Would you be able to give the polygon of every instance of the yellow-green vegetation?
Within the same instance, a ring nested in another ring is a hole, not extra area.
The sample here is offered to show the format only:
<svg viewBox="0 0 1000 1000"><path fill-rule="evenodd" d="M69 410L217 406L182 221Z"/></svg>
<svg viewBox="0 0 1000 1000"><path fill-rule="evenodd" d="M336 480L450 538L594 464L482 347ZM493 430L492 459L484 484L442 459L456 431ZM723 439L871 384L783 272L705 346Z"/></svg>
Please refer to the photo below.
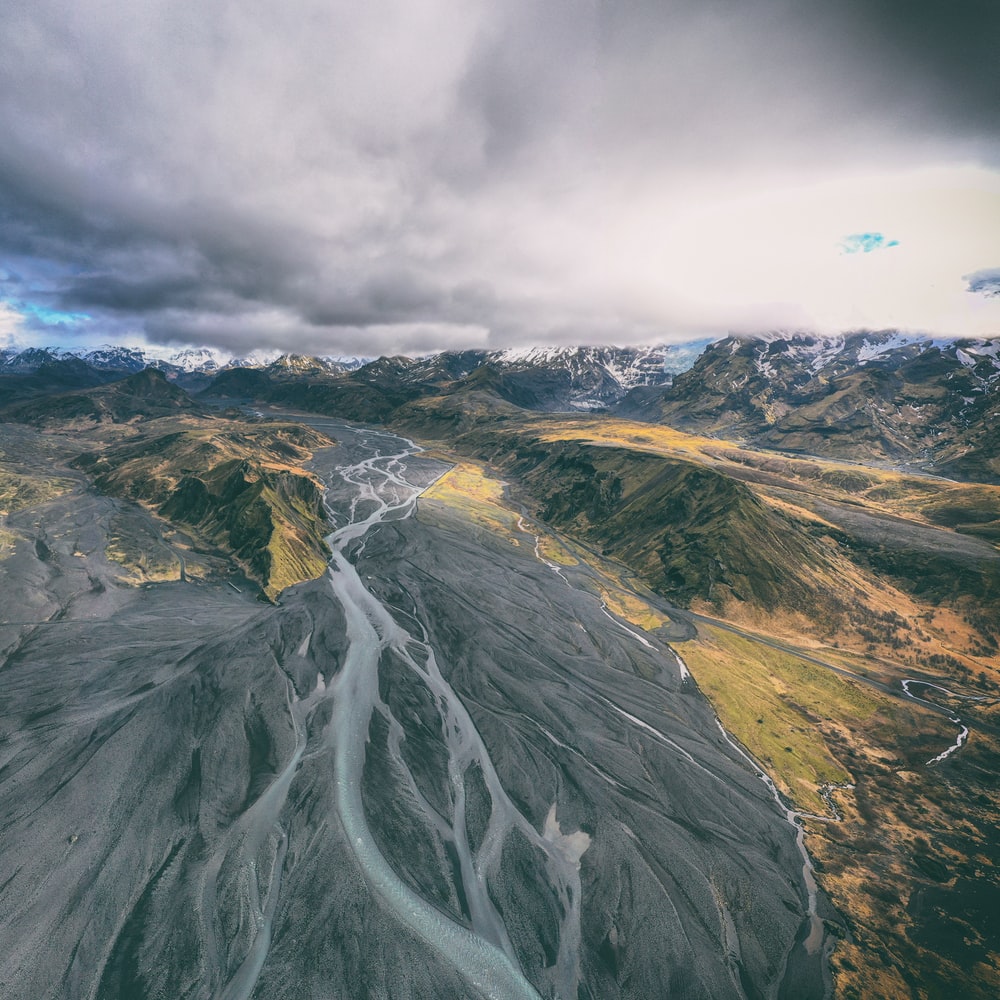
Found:
<svg viewBox="0 0 1000 1000"><path fill-rule="evenodd" d="M577 440L601 445L622 447L664 456L690 459L694 457L714 458L721 449L736 447L722 440L684 433L669 427L613 418L597 420L580 418L560 418L527 421L531 429L540 435L542 440L553 441Z"/></svg>
<svg viewBox="0 0 1000 1000"><path fill-rule="evenodd" d="M508 537L515 544L520 544L518 524L518 515L505 504L502 482L486 474L484 465L462 459L422 494L420 506L436 502L459 511L479 525Z"/></svg>
<svg viewBox="0 0 1000 1000"><path fill-rule="evenodd" d="M617 616L647 631L651 631L670 624L671 619L630 591L616 587L605 588L601 586L601 597L608 609Z"/></svg>
<svg viewBox="0 0 1000 1000"><path fill-rule="evenodd" d="M478 525L502 534L518 545L524 534L535 534L506 503L502 482L486 474L483 464L462 460L422 494L421 504L426 512L428 503L438 502L461 512ZM605 560L546 530L541 530L537 535L537 553L543 559L561 567L571 567L585 561L595 575L597 592L612 613L641 628L650 631L669 624L670 619L619 582L617 574Z"/></svg>
<svg viewBox="0 0 1000 1000"><path fill-rule="evenodd" d="M725 619L753 631L769 632L890 658L908 667L954 665L972 671L989 670L1000 635L994 635L1000 580L996 563L971 564L961 548L950 547L946 532L952 531L1000 542L1000 486L967 484L852 463L745 449L719 440L616 418L534 415L518 420L507 419L459 436L457 446L496 461L536 503L539 516L569 535L622 561L652 588L676 602ZM939 557L929 551L928 525L941 530ZM928 614L946 604L957 613L948 623L938 614L932 629Z"/></svg>
<svg viewBox="0 0 1000 1000"><path fill-rule="evenodd" d="M57 477L36 476L15 472L0 465L0 515L8 514L52 499L69 491L73 484L68 480Z"/></svg>
<svg viewBox="0 0 1000 1000"><path fill-rule="evenodd" d="M328 554L322 539L325 528L317 521L317 513L298 497L283 498L274 487L265 486L259 497L270 509L273 529L267 545L269 560L265 591L272 600L282 590L297 583L317 578L325 572L328 564Z"/></svg>
<svg viewBox="0 0 1000 1000"><path fill-rule="evenodd" d="M549 533L543 533L537 536L538 542L538 550L542 557L548 561L560 566L567 567L578 565L579 561L572 553L569 546L559 539Z"/></svg>
<svg viewBox="0 0 1000 1000"><path fill-rule="evenodd" d="M966 701L953 706L974 731L953 767L962 769L962 794L957 796L948 769L926 763L955 741L957 724L916 704L894 700L791 653L713 626L699 624L699 638L677 646L726 727L762 762L779 787L801 809L829 816L829 803L816 793L823 783L853 782L853 788L830 792L839 817L825 821L806 819L807 843L821 885L837 908L850 919L851 939L839 942L832 956L836 995L849 999L913 997L905 972L919 966L929 989L920 996L992 995L1000 985L996 946L982 932L984 899L980 888L1000 859L993 832L1000 821L1000 807L991 779L997 747L995 736L975 725L978 712L988 719L989 707ZM868 663L867 675L891 681L888 663ZM955 897L968 902L931 909L925 903ZM839 661L861 671L858 657L839 655Z"/></svg>
<svg viewBox="0 0 1000 1000"><path fill-rule="evenodd" d="M819 726L821 719L852 728L870 719L879 710L878 700L859 685L786 652L777 650L712 626L699 625L699 637L678 647L698 684L709 697L727 730L735 735L767 769L782 790L801 808L822 813L828 809L818 790L823 784L848 782L852 776L832 752Z"/></svg>
<svg viewBox="0 0 1000 1000"><path fill-rule="evenodd" d="M292 472L307 477L300 464L309 459L313 448L330 444L326 437L302 425L287 423L255 424L209 418L184 417L154 420L140 425L141 431L106 450L99 450L80 459L79 464L86 469L103 475L114 466L115 481L132 487L136 498L156 502L162 500L187 476L201 476L232 460L248 461L263 469Z"/></svg>
<svg viewBox="0 0 1000 1000"><path fill-rule="evenodd" d="M11 553L17 541L17 536L10 532L0 528L0 559L4 558Z"/></svg>
<svg viewBox="0 0 1000 1000"><path fill-rule="evenodd" d="M180 577L181 564L179 558L164 544L159 544L148 538L138 539L123 532L111 532L105 550L106 558L120 565L130 573L134 582L176 580Z"/></svg>
<svg viewBox="0 0 1000 1000"><path fill-rule="evenodd" d="M1000 543L1000 486L956 483L946 480L846 462L745 449L724 440L685 433L671 428L615 418L598 419L560 418L529 418L524 425L547 442L573 440L704 462L734 470L747 467L804 488L806 492L829 498L863 502L869 508L978 535Z"/></svg>
<svg viewBox="0 0 1000 1000"><path fill-rule="evenodd" d="M613 613L646 629L641 585L634 599L624 597L637 581L735 630L699 624L699 637L677 647L725 725L751 751L798 809L829 818L804 820L820 886L849 922L850 938L839 942L832 959L836 995L845 999L913 997L913 970L920 969L923 997L1000 995L1000 957L992 931L996 900L983 888L1000 868L1000 805L995 786L997 705L988 700L1000 678L996 653L997 570L986 551L982 565L967 562L968 540L947 538L948 530L1000 541L1000 487L966 484L861 465L745 449L722 441L612 418L513 415L505 411L487 421L423 421L437 438L446 426L451 447L501 468L538 519L562 534L542 534L539 551L549 562L561 545L580 561L572 582L602 597ZM866 686L864 678L900 692L899 678L929 675L950 689L988 701L957 701L934 695L944 714ZM960 751L943 762L929 763L955 742L959 730L947 713L956 711L972 732ZM856 682L812 661L813 657L854 673ZM820 790L849 781L850 788Z"/></svg>
<svg viewBox="0 0 1000 1000"><path fill-rule="evenodd" d="M670 624L669 617L634 591L622 578L620 567L590 551L548 531L543 531L538 537L538 553L546 560L559 566L570 567L585 563L592 575L591 587L614 615L649 632ZM579 585L588 586L588 582L582 578Z"/></svg>
<svg viewBox="0 0 1000 1000"><path fill-rule="evenodd" d="M273 599L284 587L320 576L326 568L328 553L324 540L327 528L321 507L321 487L314 477L300 468L315 448L330 444L327 437L296 423L254 423L190 416L147 421L139 433L117 444L82 455L76 463L92 475L100 489L144 503L172 523L184 525L196 537L235 558L246 573L260 583L266 595ZM149 564L149 554L141 557L126 545L113 544L110 556L154 579L173 567Z"/></svg>

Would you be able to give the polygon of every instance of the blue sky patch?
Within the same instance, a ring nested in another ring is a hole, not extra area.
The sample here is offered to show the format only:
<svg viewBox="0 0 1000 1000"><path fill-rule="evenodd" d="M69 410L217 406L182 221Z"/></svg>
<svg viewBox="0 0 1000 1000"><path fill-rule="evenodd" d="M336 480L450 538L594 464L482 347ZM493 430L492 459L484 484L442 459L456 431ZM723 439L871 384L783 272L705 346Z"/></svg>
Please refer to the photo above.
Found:
<svg viewBox="0 0 1000 1000"><path fill-rule="evenodd" d="M39 325L62 327L70 326L74 327L89 321L92 317L86 313L70 312L49 308L32 302L12 302L11 304L30 321L34 321L31 325L35 326Z"/></svg>
<svg viewBox="0 0 1000 1000"><path fill-rule="evenodd" d="M900 241L893 239L889 239L883 234L879 232L867 232L852 234L844 237L839 244L840 252L846 254L866 253L898 246Z"/></svg>

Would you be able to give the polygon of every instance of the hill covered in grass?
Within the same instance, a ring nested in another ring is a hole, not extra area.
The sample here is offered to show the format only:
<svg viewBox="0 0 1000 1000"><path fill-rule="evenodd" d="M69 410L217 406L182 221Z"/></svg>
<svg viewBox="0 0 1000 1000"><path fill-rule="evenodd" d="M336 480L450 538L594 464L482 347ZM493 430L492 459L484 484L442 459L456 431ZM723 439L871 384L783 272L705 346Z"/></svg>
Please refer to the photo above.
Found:
<svg viewBox="0 0 1000 1000"><path fill-rule="evenodd" d="M323 435L297 424L243 423L214 417L190 421L155 420L144 425L137 436L81 455L74 464L89 475L100 491L146 504L168 521L191 530L203 542L230 554L271 599L291 584L318 577L325 570L328 553L323 537L327 530L320 484L300 467L315 448L331 444Z"/></svg>
<svg viewBox="0 0 1000 1000"><path fill-rule="evenodd" d="M1000 550L993 544L1000 487L959 483L865 466L778 455L738 447L731 442L610 417L543 416L481 399L471 408L458 395L416 401L399 412L396 423L408 432L490 465L510 481L512 492L543 521L625 565L655 591L677 605L749 623L764 622L824 640L850 641L858 649L893 650L906 643L909 656L944 655L940 640L924 643L919 618L938 606L950 607L962 640L943 645L974 655L995 652L1000 629L990 623L993 608L1000 621ZM977 661L958 659L969 670ZM901 614L907 626L892 624Z"/></svg>

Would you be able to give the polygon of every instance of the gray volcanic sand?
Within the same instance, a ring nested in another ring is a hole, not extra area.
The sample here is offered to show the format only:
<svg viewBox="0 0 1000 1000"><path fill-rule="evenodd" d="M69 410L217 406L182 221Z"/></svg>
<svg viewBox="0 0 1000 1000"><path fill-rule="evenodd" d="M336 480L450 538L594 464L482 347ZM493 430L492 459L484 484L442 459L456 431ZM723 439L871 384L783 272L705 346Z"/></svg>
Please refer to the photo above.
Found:
<svg viewBox="0 0 1000 1000"><path fill-rule="evenodd" d="M0 566L3 621L0 637L0 937L0 996L26 1000L45 997L461 998L481 995L440 951L402 924L384 892L374 891L347 840L336 803L329 692L349 652L344 617L326 578L292 588L271 608L219 582L125 587L103 551L111 516L145 518L141 511L81 492L9 518L8 527L23 538ZM425 514L377 526L356 546L360 579L414 639L406 648L421 668L432 648L444 682L475 724L509 804L497 804L479 762L456 777L443 719L447 700L391 649L379 661L379 708L372 717L360 791L371 836L398 879L456 925L473 927L475 899L498 914L517 963L542 997L578 980L579 998L822 997L825 989L820 961L795 944L806 923L801 856L768 791L721 737L709 706L656 638L648 649L603 613L597 599L572 587L535 559L529 536L521 547L492 537L438 505L423 502ZM477 891L450 836L460 786L470 853L494 856ZM320 470L359 456L364 435L337 428L346 445L316 456ZM407 477L427 483L442 467L408 458ZM491 817L512 810L533 827L491 827ZM344 523L348 490L334 490L330 502Z"/></svg>

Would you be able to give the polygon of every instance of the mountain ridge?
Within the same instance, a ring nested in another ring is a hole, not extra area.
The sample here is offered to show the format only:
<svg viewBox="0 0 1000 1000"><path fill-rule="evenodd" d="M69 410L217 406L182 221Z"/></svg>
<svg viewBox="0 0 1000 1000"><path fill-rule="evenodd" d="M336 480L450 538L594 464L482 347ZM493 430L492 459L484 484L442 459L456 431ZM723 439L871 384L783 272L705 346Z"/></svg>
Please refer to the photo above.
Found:
<svg viewBox="0 0 1000 1000"><path fill-rule="evenodd" d="M716 341L646 348L564 347L445 351L416 358L394 356L365 361L293 354L232 360L222 368L208 349L189 349L185 370L161 360L153 363L172 383L209 397L247 399L367 422L389 422L396 412L422 398L449 397L475 406L493 401L538 412L603 412L792 453L902 465L952 477L1000 481L1000 339L928 337L891 331L854 331L826 339L802 333L730 336ZM100 348L83 357L39 349L4 355L0 371L0 389L10 401L93 386L134 370L145 358L133 348Z"/></svg>

